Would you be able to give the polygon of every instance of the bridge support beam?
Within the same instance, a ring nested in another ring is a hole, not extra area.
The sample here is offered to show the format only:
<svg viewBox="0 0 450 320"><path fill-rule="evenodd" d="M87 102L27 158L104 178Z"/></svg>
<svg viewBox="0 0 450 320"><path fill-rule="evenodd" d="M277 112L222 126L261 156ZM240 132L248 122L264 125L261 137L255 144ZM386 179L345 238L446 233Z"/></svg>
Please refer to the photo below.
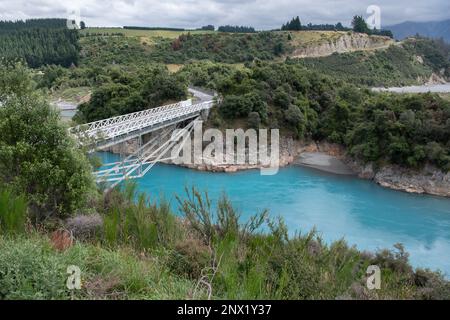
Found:
<svg viewBox="0 0 450 320"><path fill-rule="evenodd" d="M201 118L203 121L207 121L209 116L210 111L209 109L205 109L201 111L200 114Z"/></svg>

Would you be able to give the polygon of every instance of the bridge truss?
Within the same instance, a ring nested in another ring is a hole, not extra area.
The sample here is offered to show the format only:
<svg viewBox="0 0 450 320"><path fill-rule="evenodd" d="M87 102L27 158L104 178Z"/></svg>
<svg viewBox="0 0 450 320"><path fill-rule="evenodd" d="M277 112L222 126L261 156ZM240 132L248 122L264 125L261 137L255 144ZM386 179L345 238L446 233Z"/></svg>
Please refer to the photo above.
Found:
<svg viewBox="0 0 450 320"><path fill-rule="evenodd" d="M141 146L132 154L120 161L106 164L102 166L102 169L94 173L97 183L111 184L108 189L113 188L124 180L140 178L150 171L156 163L175 159L180 152L186 142L190 137L192 131L199 117L180 130L174 131L170 128L163 129L159 135L152 138L148 142ZM177 149L172 149L178 144Z"/></svg>

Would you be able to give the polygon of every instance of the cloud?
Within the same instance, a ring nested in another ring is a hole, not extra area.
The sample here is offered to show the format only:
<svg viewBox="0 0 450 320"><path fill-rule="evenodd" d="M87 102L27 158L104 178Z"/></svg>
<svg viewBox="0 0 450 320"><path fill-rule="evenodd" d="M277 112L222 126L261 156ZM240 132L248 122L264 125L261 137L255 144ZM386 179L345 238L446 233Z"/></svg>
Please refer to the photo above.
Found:
<svg viewBox="0 0 450 320"><path fill-rule="evenodd" d="M108 0L73 0L69 1L39 0L16 0L14 1L1 1L0 6L0 20L10 20L45 17L67 17L69 9L79 8L83 20L90 26L118 26L129 25L178 27L193 28L208 24L221 25L227 24L240 25L250 25L260 29L278 28L283 23L292 17L299 15L303 23L332 23L341 22L345 25L349 25L354 14L365 15L366 9L371 4L378 5L381 9L381 17L383 26L406 21L425 21L442 20L450 18L450 2L446 0L430 0L426 1L412 0L399 0L394 2L390 0L276 0L271 1L253 0Z"/></svg>

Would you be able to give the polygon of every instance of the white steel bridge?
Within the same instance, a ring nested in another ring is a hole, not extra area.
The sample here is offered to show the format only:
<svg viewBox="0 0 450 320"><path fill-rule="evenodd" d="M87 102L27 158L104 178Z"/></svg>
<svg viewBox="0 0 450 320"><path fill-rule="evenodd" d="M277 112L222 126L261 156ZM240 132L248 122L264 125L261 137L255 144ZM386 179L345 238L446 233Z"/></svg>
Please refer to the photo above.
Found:
<svg viewBox="0 0 450 320"><path fill-rule="evenodd" d="M193 104L192 99L172 104L89 123L70 128L69 132L74 135L81 146L87 147L90 152L107 149L117 144L133 139L138 138L139 146L135 152L119 162L102 165L102 170L94 172L97 182L111 183L110 189L124 180L142 177L153 167L155 163L169 159L163 157L181 139L182 143L186 140L193 128L194 121L202 117L207 117L210 109L214 106L214 96L195 89L191 88L189 90L199 101ZM142 136L157 131L159 132L149 141L142 146ZM174 129L189 122L184 128L184 134L180 133L170 136Z"/></svg>

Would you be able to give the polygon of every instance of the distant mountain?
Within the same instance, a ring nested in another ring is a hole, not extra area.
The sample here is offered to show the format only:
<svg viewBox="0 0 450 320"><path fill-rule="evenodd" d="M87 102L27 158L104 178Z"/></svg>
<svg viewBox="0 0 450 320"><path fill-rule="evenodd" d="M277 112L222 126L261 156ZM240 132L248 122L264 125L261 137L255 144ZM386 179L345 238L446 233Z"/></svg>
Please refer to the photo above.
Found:
<svg viewBox="0 0 450 320"><path fill-rule="evenodd" d="M409 21L401 23L396 25L388 26L384 27L384 28L392 31L395 38L401 40L409 36L413 36L417 34L424 36L435 38L443 38L446 42L450 43L450 19L442 21L422 22L413 22Z"/></svg>

